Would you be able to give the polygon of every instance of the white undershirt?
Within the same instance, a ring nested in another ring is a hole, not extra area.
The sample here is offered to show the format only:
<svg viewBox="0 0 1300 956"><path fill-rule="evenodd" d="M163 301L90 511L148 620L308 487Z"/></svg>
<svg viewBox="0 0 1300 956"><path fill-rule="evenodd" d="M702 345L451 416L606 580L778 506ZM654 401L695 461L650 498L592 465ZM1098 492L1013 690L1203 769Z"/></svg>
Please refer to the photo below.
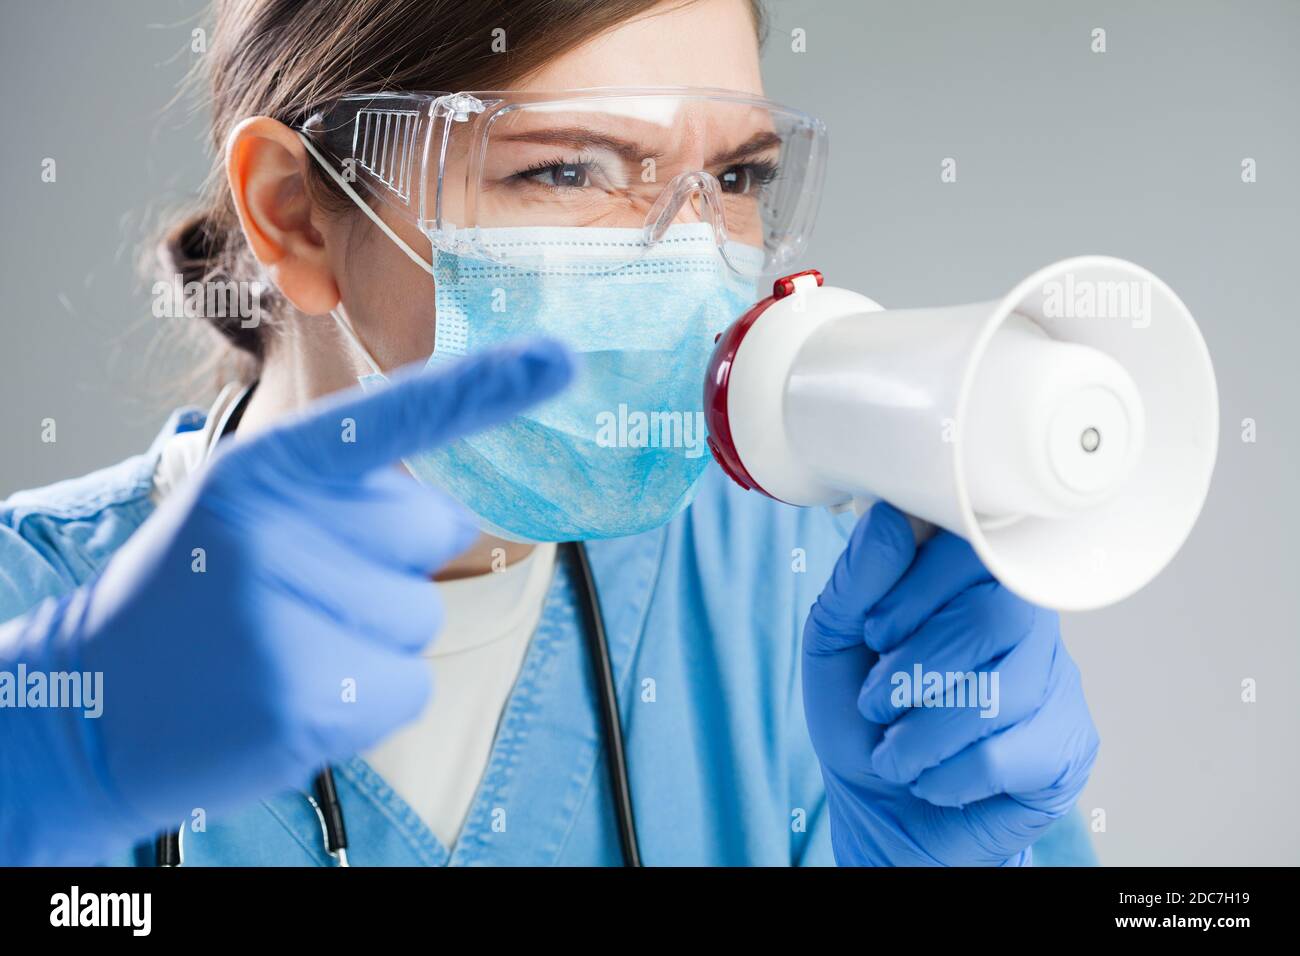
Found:
<svg viewBox="0 0 1300 956"><path fill-rule="evenodd" d="M446 613L444 629L425 654L434 676L434 692L422 715L363 756L415 811L447 848L454 845L488 762L499 719L516 678L531 637L539 621L554 566L556 545L537 545L528 557L498 572L437 584Z"/></svg>
<svg viewBox="0 0 1300 956"><path fill-rule="evenodd" d="M459 580L435 583L445 607L444 628L424 654L424 664L433 671L434 693L421 715L362 756L415 811L446 848L454 845L486 767L500 718L541 615L555 563L556 545L537 545L527 557L498 571ZM177 434L165 443L154 477L154 503L166 496L202 464L213 441L216 422L237 393L227 388L212 407L204 431Z"/></svg>

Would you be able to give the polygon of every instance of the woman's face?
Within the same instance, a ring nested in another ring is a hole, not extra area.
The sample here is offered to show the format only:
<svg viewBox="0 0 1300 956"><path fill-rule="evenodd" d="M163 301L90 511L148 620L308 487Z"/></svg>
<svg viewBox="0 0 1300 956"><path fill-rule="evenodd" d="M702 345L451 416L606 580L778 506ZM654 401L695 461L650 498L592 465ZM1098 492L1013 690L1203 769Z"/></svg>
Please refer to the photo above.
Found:
<svg viewBox="0 0 1300 956"><path fill-rule="evenodd" d="M549 91L604 87L667 87L719 88L762 95L757 40L749 0L698 0L686 4L666 3L571 50L512 87L521 91ZM428 358L434 347L433 280L363 216L355 212L323 229L343 305L377 362L385 369ZM381 212L397 233L426 258L432 257L429 242L413 224ZM519 150L537 150L539 161L519 156L524 168L547 161L555 151L553 145L519 145ZM741 131L712 131L713 138L741 137ZM457 221L454 210L446 210L451 221Z"/></svg>

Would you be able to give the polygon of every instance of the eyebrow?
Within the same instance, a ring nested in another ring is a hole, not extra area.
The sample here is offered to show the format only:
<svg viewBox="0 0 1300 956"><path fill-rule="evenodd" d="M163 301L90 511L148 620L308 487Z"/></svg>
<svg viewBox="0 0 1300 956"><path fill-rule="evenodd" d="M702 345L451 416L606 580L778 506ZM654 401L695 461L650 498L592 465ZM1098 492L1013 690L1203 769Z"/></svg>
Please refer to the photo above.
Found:
<svg viewBox="0 0 1300 956"><path fill-rule="evenodd" d="M503 137L503 141L563 146L576 149L587 148L599 148L609 150L629 162L638 162L647 158L662 159L661 152L646 149L643 145L609 136L588 128L576 127L550 128L519 132ZM714 166L728 164L762 151L780 146L784 139L774 131L762 131L755 134L742 144L712 157L707 165Z"/></svg>
<svg viewBox="0 0 1300 956"><path fill-rule="evenodd" d="M780 146L783 141L782 137L774 131L763 131L753 135L750 139L738 146L725 152L712 157L708 165L715 166L730 164L759 152Z"/></svg>
<svg viewBox="0 0 1300 956"><path fill-rule="evenodd" d="M562 128L550 128L514 133L504 137L504 141L564 146L577 149L593 147L609 150L629 162L638 162L647 158L659 159L663 154L645 148L637 143L614 138L585 127L566 127Z"/></svg>

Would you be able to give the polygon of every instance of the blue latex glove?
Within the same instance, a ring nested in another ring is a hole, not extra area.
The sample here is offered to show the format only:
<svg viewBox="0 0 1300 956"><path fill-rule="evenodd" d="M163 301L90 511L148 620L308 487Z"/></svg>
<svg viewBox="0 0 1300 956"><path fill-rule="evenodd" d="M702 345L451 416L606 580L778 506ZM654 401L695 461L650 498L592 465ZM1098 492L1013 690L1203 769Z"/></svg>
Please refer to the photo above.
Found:
<svg viewBox="0 0 1300 956"><path fill-rule="evenodd" d="M216 814L306 780L322 763L365 749L419 714L430 693L429 673L418 657L441 623L442 611L430 575L476 539L475 524L459 504L392 467L401 457L502 421L564 387L573 372L567 351L546 340L467 358L443 373L397 375L394 384L366 397L356 390L314 406L291 421L221 448L199 480L166 501L114 557L98 580L0 629L0 670L103 672L103 716L87 719L79 709L29 709L0 711L0 864L89 864L189 818L194 807ZM196 573L195 549L202 548L205 570Z"/></svg>
<svg viewBox="0 0 1300 956"><path fill-rule="evenodd" d="M840 865L1014 865L1030 863L1029 847L1052 822L1070 810L1086 782L1100 743L1084 699L1079 672L1060 639L1057 615L1024 602L993 580L965 540L941 531L918 549L906 516L883 502L863 516L807 621L803 645L803 687L807 724L825 779L834 852ZM998 674L996 686L986 677L987 707L919 707L910 689L919 663L922 672Z"/></svg>

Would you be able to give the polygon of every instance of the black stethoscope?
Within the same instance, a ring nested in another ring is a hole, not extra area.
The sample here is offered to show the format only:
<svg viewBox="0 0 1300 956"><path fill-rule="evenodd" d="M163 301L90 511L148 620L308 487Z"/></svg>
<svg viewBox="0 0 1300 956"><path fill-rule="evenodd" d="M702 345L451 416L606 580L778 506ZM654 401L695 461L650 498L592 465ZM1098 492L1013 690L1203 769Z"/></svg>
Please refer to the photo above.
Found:
<svg viewBox="0 0 1300 956"><path fill-rule="evenodd" d="M559 547L562 558L570 562L571 571L585 595L582 614L585 643L597 685L605 756L608 770L624 867L642 866L633 810L624 738L610 653L596 586L584 542L562 542ZM348 866L346 826L332 768L326 764L313 780L313 793L307 796L321 823L324 848L337 866ZM183 836L186 824L182 823L176 830L165 831L154 840L155 865L162 867L183 866ZM254 381L228 406L215 430L216 441L234 432L258 383Z"/></svg>

